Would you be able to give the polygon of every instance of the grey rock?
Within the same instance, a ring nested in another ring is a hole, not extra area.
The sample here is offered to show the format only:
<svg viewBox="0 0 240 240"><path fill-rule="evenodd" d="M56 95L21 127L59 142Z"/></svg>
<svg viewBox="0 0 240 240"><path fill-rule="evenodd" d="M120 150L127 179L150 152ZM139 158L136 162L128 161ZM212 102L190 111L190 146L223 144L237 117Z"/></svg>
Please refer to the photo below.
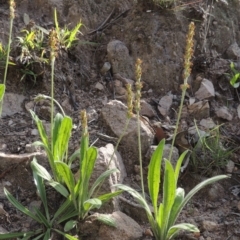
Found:
<svg viewBox="0 0 240 240"><path fill-rule="evenodd" d="M209 232L217 230L219 227L220 226L216 223L212 221L207 220L203 220L202 225L203 230L209 231Z"/></svg>
<svg viewBox="0 0 240 240"><path fill-rule="evenodd" d="M215 183L214 184L209 187L211 188L209 188L207 193L209 198L211 201L215 201L222 197L223 195L224 197L224 189L220 183L217 182Z"/></svg>
<svg viewBox="0 0 240 240"><path fill-rule="evenodd" d="M212 83L212 82L207 79L204 78L201 83L199 90L195 93L195 97L200 100L207 99L211 97L214 97L215 96L215 92L214 87Z"/></svg>
<svg viewBox="0 0 240 240"><path fill-rule="evenodd" d="M229 59L239 59L240 57L240 48L236 42L232 44L231 44L227 50L227 55Z"/></svg>
<svg viewBox="0 0 240 240"><path fill-rule="evenodd" d="M166 96L165 96L160 99L158 109L160 113L164 116L167 116L168 114L168 112L172 104L173 98L173 96L172 95L168 95Z"/></svg>
<svg viewBox="0 0 240 240"><path fill-rule="evenodd" d="M115 136L119 137L123 134L123 130L127 121L127 106L121 102L116 100L113 100L106 104L102 109L101 113L103 120L109 129L113 132ZM128 152L132 154L131 158L137 160L138 158L137 133L137 120L136 116L133 116L130 121L127 129L122 139L122 146L124 150L124 154L128 153ZM142 121L140 123L140 128L142 148L142 154L145 155L149 147L153 143L154 136L152 132L148 126ZM133 163L128 159L124 161L126 169L131 165L133 168Z"/></svg>
<svg viewBox="0 0 240 240"><path fill-rule="evenodd" d="M156 114L151 105L146 102L145 100L141 100L140 102L141 106L140 114L149 118L154 118L152 117L156 116Z"/></svg>
<svg viewBox="0 0 240 240"><path fill-rule="evenodd" d="M128 49L124 43L118 40L114 40L109 43L108 43L107 47L108 59L112 66L113 75L114 74L120 73L122 77L127 78L134 79L134 69L133 62L129 54L129 50Z"/></svg>
<svg viewBox="0 0 240 240"><path fill-rule="evenodd" d="M226 171L228 173L232 173L235 167L235 163L233 161L229 160L227 163L226 167L225 165Z"/></svg>
<svg viewBox="0 0 240 240"><path fill-rule="evenodd" d="M221 118L226 120L231 121L233 118L232 114L230 113L227 107L224 106L216 110L216 115Z"/></svg>
<svg viewBox="0 0 240 240"><path fill-rule="evenodd" d="M197 102L193 104L188 106L188 109L189 113L193 115L195 119L200 120L198 119L207 118L210 116L210 107L208 101L200 101L198 102Z"/></svg>
<svg viewBox="0 0 240 240"><path fill-rule="evenodd" d="M101 225L99 231L99 235L98 239L101 240L110 240L108 239L115 240L120 240L118 239L125 240L131 240L138 239L142 237L143 233L142 229L138 223L129 217L125 214L119 211L116 211L109 215L115 222L116 223L116 227L112 227L105 225Z"/></svg>
<svg viewBox="0 0 240 240"><path fill-rule="evenodd" d="M25 98L23 95L16 94L12 93L5 93L4 99L3 101L3 105L2 116L10 116L15 114L16 113L23 111L22 105Z"/></svg>

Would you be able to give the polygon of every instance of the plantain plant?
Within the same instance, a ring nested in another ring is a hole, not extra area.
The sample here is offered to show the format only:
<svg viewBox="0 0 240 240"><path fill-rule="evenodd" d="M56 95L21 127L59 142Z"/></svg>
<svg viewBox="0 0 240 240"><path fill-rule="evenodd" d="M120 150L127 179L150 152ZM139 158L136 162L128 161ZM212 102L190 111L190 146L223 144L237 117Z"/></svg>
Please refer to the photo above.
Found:
<svg viewBox="0 0 240 240"><path fill-rule="evenodd" d="M144 189L142 189L142 194L139 193L134 189L128 186L121 184L116 184L115 187L128 192L138 201L145 211L152 229L154 236L156 240L169 240L174 238L180 230L186 230L192 232L199 232L199 229L195 225L187 223L182 223L176 224L177 219L183 208L194 195L195 194L204 187L217 181L228 178L228 175L221 175L210 178L200 183L196 186L185 196L185 192L183 188L177 187L179 175L182 163L188 151L183 152L178 160L175 169L171 162L173 145L176 137L184 99L186 91L189 86L187 81L191 71L191 58L193 54L194 23L190 23L189 28L189 32L187 38L187 43L185 56L184 73L184 82L181 86L182 92L182 96L177 119L176 127L173 138L172 146L170 150L169 159L164 159L163 187L162 192L160 192L161 171L163 154L165 143L164 138L159 144L152 156L150 162L148 169L148 188L152 206L153 206L153 213L149 206L145 196ZM159 204L159 193L162 193L162 200ZM139 82L137 86L137 92L141 89ZM138 83L141 77L137 75ZM140 166L142 166L141 159L140 157ZM143 175L141 174L142 183L143 181ZM141 70L136 71L141 73ZM138 63L136 67L139 67ZM138 105L138 111L140 110Z"/></svg>

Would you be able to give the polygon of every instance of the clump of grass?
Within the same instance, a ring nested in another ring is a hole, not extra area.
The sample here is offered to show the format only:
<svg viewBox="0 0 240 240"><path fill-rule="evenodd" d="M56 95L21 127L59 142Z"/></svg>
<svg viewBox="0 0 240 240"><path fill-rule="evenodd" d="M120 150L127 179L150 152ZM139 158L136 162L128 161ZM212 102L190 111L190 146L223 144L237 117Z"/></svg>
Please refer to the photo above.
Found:
<svg viewBox="0 0 240 240"><path fill-rule="evenodd" d="M211 176L213 172L219 172L222 168L226 166L233 152L234 152L239 148L235 147L230 147L226 145L230 143L227 139L222 136L220 129L222 125L218 125L203 136L201 136L200 132L196 124L195 125L198 133L199 139L191 154L191 160L193 171L203 176Z"/></svg>

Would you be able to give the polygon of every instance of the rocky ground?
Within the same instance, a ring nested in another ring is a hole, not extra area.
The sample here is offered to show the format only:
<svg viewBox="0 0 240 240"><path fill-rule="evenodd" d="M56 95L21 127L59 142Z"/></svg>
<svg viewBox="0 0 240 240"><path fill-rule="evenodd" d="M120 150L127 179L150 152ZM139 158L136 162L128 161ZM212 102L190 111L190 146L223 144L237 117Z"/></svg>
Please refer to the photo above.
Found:
<svg viewBox="0 0 240 240"><path fill-rule="evenodd" d="M53 10L56 6L60 26L68 25L73 28L81 19L83 25L78 44L68 52L64 51L57 57L55 73L55 96L68 115L72 117L75 125L70 146L70 153L79 148L80 134L79 112L83 109L87 110L89 123L90 141L99 148L99 156L93 179L105 169L117 139L121 134L125 123L126 83L135 83L134 67L137 57L143 60L142 70L143 92L142 90L141 115L142 153L144 157L144 174L146 172L152 149L164 137L169 144L176 121L176 112L180 103L185 41L189 23L193 21L196 26L192 75L189 80L190 88L185 99L181 122L175 144L174 159L186 148L192 151L188 164L184 165L179 183L187 192L203 179L222 173L231 174L231 179L217 183L203 190L191 200L180 216L179 222L188 222L196 224L201 230L200 236L183 233L177 239L234 240L240 239L240 180L239 176L240 106L238 89L230 86L231 71L229 63L233 62L236 70L240 71L240 0L221 0L179 1L167 9L158 8L146 1L121 0L117 1L97 0L70 1L62 0L39 0L35 1L19 0L16 4L16 17L14 21L12 51L10 55L15 62L20 53L15 39L32 20L37 25L49 30L54 26ZM4 101L3 115L0 121L0 232L12 232L28 230L33 227L32 222L11 206L4 195L3 187L7 188L22 204L31 208L39 205L29 163L35 155L39 162L47 167L47 160L43 151L30 145L39 138L37 130L28 110L33 109L43 121L49 131L50 110L49 102L34 103L34 97L39 93L50 95L50 70L48 66L44 66L35 79L30 73L20 81L23 75L22 64L16 66L10 66L7 79L7 91ZM81 239L153 239L143 211L127 194L123 194L119 199L103 208L102 212L111 214L118 221L116 230L97 223L93 220L88 221L81 229L84 234ZM115 155L114 166L120 170L119 174L112 177L104 187L106 191L110 188L109 183L122 182L140 190L138 154L136 142L136 119L133 118L119 148L119 153ZM7 1L0 1L0 42L7 44L9 26ZM58 207L58 197L53 192L49 201L52 212ZM198 142L199 136L205 141L201 146ZM3 66L0 64L0 73L3 77ZM167 155L168 145L165 150Z"/></svg>

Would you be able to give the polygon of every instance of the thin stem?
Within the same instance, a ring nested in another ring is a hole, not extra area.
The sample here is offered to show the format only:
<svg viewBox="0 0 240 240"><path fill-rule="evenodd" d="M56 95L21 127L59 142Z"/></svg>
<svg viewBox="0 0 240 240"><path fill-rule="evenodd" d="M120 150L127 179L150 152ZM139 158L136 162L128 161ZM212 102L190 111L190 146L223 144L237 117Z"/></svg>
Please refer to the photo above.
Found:
<svg viewBox="0 0 240 240"><path fill-rule="evenodd" d="M139 158L140 169L141 183L142 193L144 200L145 198L144 182L143 175L142 159L142 155L141 140L141 135L140 120L140 115L139 111L135 112L137 113L137 126L138 138L138 142Z"/></svg>
<svg viewBox="0 0 240 240"><path fill-rule="evenodd" d="M182 109L184 100L185 98L186 90L185 88L182 90L181 101L179 108L177 119L176 126L174 132L171 146L169 155L168 160L171 161L174 145L176 137L178 132L178 128L181 117Z"/></svg>
<svg viewBox="0 0 240 240"><path fill-rule="evenodd" d="M10 23L9 36L7 50L6 61L4 75L3 83L5 86L5 92L6 90L6 81L8 68L9 60L10 51L11 43L12 34L13 22L14 17L10 17ZM1 102L0 100L0 118L2 114L3 105L4 97Z"/></svg>

